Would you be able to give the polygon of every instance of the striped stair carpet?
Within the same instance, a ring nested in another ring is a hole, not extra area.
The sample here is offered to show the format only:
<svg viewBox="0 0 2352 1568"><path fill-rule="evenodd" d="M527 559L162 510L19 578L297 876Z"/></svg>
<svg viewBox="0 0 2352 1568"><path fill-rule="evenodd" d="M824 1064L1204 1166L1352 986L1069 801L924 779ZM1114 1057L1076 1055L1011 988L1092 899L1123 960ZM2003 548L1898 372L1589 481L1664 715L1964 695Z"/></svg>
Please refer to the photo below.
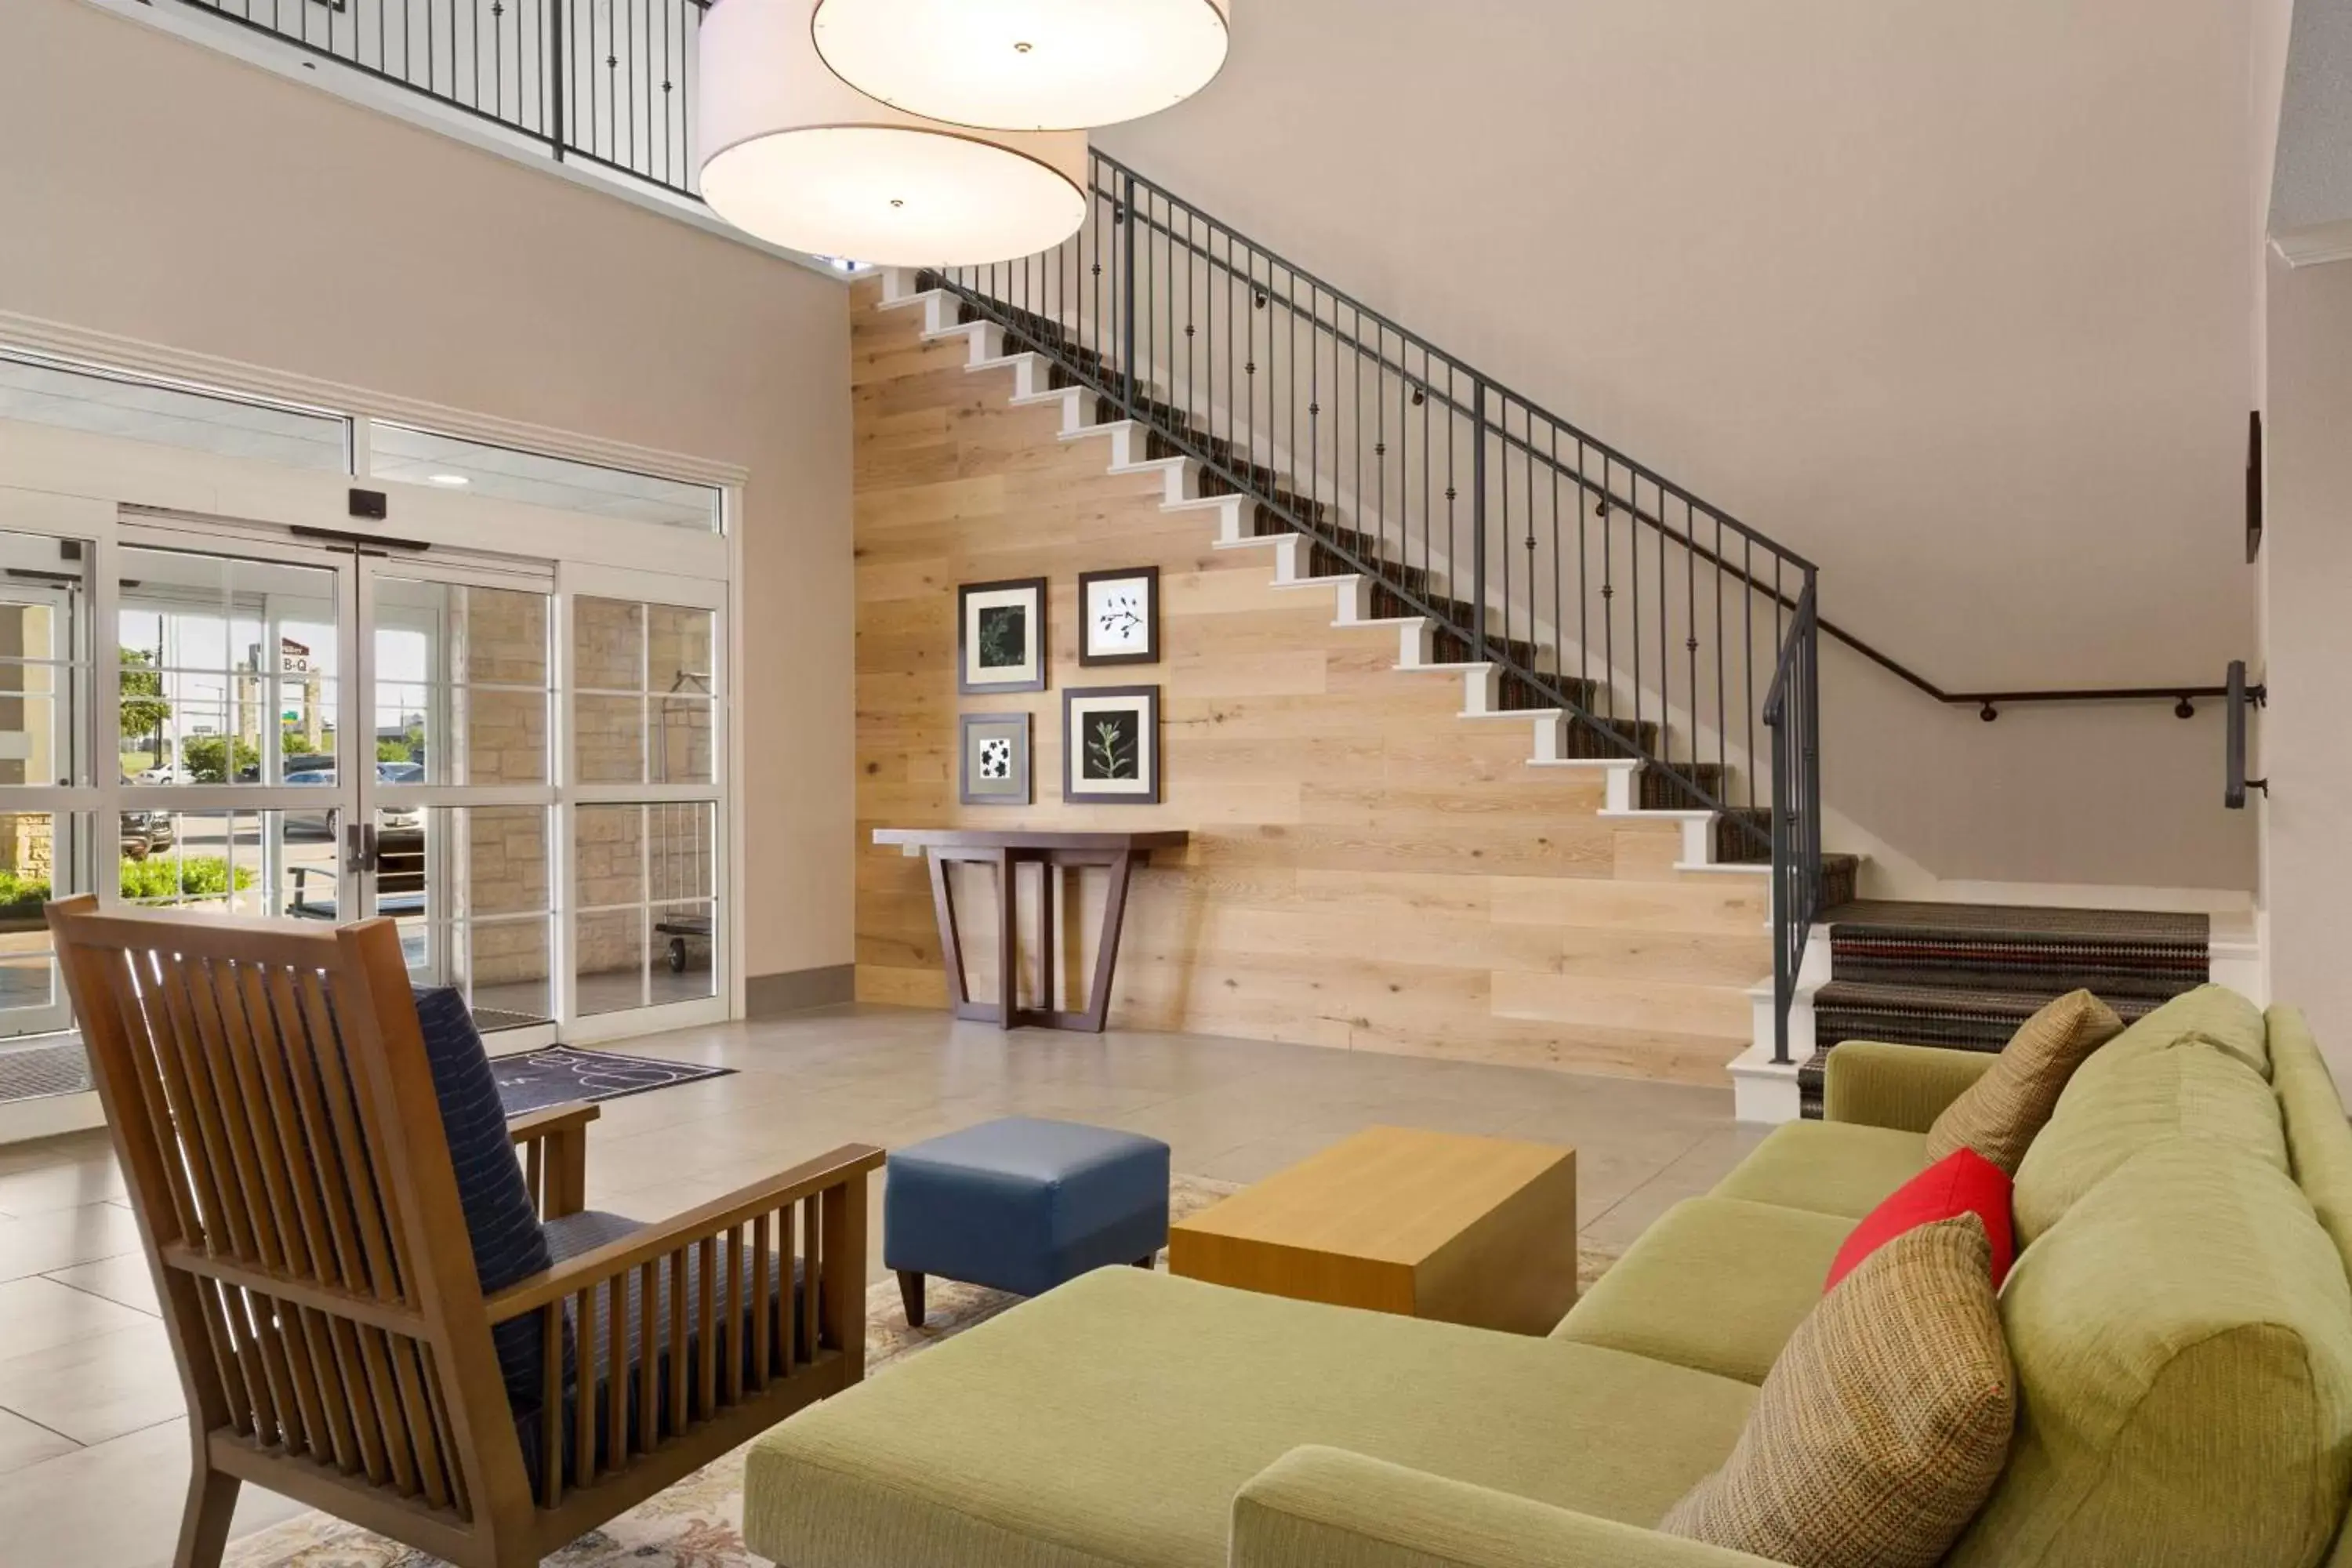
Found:
<svg viewBox="0 0 2352 1568"><path fill-rule="evenodd" d="M1830 933L1832 974L1813 997L1818 1052L1799 1071L1804 1117L1821 1117L1827 1050L1844 1039L1865 1039L1997 1052L2028 1016L2056 996L2079 988L2091 989L2128 1022L2209 979L2210 921L2203 915L2004 906L1856 900L1831 909L1821 921Z"/></svg>

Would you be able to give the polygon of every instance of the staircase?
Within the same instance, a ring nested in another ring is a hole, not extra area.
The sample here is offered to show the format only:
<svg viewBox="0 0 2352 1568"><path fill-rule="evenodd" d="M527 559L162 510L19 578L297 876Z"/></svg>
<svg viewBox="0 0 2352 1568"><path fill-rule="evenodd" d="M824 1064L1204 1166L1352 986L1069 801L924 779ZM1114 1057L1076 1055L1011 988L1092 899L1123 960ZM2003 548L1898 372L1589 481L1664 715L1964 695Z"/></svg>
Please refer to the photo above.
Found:
<svg viewBox="0 0 2352 1568"><path fill-rule="evenodd" d="M1523 718L1536 722L1536 763L1610 766L1609 812L1670 818L1683 826L1685 866L1748 868L1770 878L1773 942L1772 1029L1778 1060L1787 1062L1787 1017L1816 911L1854 895L1854 858L1824 854L1820 836L1817 576L1811 563L1097 152L1088 222L1059 250L1011 264L894 276L885 302L944 301L932 331L971 330L975 365L1019 365L1018 402L1066 401L1065 435L1111 435L1115 468L1171 464L1171 505L1218 509L1221 547L1272 546L1283 584L1331 586L1340 594L1340 624L1396 626L1406 668L1460 670L1465 680L1465 718Z"/></svg>
<svg viewBox="0 0 2352 1568"><path fill-rule="evenodd" d="M1997 1052L2027 1016L2058 995L2080 988L2094 991L2127 1023L2210 978L2210 931L2208 916L2073 909L1856 900L1831 908L1822 917L1831 953L1830 976L1811 996L1815 1037L1822 1047L1799 1072L1803 1116L1821 1117L1827 1049L1845 1038Z"/></svg>

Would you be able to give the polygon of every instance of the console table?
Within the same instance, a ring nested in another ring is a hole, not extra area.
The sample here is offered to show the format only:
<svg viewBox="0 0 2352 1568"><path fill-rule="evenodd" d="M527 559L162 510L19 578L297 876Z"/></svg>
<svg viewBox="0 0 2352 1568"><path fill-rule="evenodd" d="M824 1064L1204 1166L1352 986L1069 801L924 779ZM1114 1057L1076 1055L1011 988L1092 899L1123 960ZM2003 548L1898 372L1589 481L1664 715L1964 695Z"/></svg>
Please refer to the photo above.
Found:
<svg viewBox="0 0 2352 1568"><path fill-rule="evenodd" d="M904 854L926 856L951 1010L958 1018L997 1022L1006 1030L1024 1026L1101 1033L1105 1027L1133 866L1154 850L1182 847L1190 839L1185 831L1108 832L877 828L874 843L898 846ZM1061 868L1103 867L1110 877L1090 984L1083 1009L1021 1005L1016 868L1026 862L1044 867L1040 900L1040 1002L1055 1001L1055 933L1058 876ZM959 862L993 867L997 892L1000 1001L975 1002L968 992L949 866Z"/></svg>

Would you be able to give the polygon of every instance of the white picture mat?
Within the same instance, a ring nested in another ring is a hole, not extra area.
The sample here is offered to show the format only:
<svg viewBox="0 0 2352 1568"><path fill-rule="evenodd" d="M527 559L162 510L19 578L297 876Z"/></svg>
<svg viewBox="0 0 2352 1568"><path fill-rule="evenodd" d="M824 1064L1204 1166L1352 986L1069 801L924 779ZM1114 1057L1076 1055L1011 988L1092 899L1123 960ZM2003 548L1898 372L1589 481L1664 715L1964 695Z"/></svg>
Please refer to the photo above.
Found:
<svg viewBox="0 0 2352 1568"><path fill-rule="evenodd" d="M1139 576L1089 581L1086 585L1087 601L1083 608L1088 652L1096 654L1113 654L1149 651L1150 631L1150 579ZM1137 619L1132 627L1105 630L1100 617L1120 595L1133 598Z"/></svg>

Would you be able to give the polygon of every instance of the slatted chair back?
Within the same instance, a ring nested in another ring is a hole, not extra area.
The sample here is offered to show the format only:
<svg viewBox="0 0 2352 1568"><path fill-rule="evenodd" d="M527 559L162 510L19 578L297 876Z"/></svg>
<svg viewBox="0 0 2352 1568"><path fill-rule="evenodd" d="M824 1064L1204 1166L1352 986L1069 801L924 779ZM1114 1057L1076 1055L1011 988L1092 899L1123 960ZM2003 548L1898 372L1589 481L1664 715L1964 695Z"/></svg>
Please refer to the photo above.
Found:
<svg viewBox="0 0 2352 1568"><path fill-rule="evenodd" d="M485 1560L495 1520L528 1517L533 1506L492 1340L402 952L393 922L379 919L338 928L100 910L86 897L51 905L56 946L141 1226L198 1436L199 1459L459 1560Z"/></svg>

